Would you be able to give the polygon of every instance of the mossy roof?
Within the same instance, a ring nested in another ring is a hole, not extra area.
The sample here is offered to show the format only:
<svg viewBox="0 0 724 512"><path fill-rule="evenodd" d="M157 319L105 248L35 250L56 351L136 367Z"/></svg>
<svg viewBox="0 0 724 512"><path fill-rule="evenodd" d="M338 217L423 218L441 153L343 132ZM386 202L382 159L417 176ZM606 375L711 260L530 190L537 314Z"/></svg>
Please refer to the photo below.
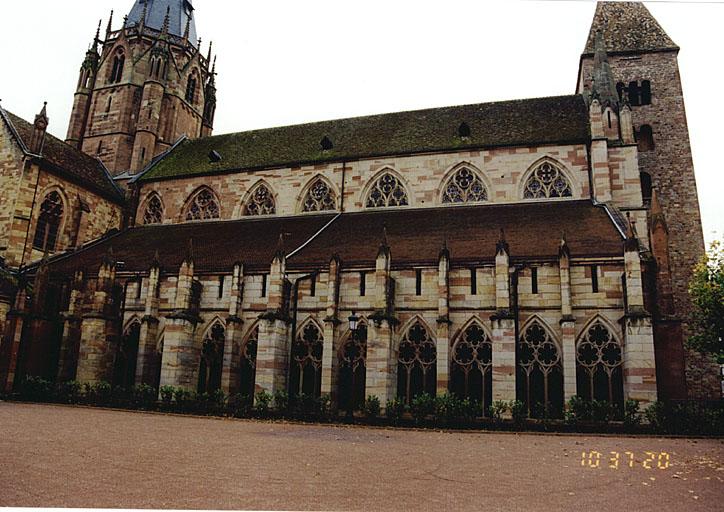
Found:
<svg viewBox="0 0 724 512"><path fill-rule="evenodd" d="M139 180L146 181L228 172L351 160L372 157L480 148L587 142L590 137L588 113L583 98L578 95L563 96L476 104L359 117L234 133L184 141L153 165ZM463 122L470 127L470 137L461 137L458 130ZM208 155L213 151L219 152L221 160L213 163ZM322 150L322 141L326 136L334 147Z"/></svg>

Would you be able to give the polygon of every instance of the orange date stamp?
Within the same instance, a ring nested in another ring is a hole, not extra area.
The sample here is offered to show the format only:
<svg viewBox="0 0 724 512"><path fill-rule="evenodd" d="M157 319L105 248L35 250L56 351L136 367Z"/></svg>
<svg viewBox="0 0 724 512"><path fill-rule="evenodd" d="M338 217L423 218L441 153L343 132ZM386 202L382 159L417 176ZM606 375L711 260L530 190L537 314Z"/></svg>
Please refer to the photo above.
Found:
<svg viewBox="0 0 724 512"><path fill-rule="evenodd" d="M665 470L669 468L671 463L671 458L669 452L654 452L648 451L644 452L645 458L641 457L637 460L635 453L630 451L620 452L616 451L604 452L593 450L581 452L581 466L593 469L604 469L606 468L616 470L626 468L634 468L638 466L648 470L656 469Z"/></svg>

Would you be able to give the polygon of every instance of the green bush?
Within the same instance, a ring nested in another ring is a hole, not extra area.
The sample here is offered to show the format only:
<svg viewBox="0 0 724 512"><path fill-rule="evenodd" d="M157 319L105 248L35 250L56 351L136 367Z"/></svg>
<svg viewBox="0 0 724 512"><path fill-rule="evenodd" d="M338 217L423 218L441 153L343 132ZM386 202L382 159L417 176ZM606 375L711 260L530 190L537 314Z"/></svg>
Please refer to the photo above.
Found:
<svg viewBox="0 0 724 512"><path fill-rule="evenodd" d="M368 395L368 396L364 403L363 407L363 411L365 415L368 419L373 419L379 416L381 407L379 398L374 395Z"/></svg>
<svg viewBox="0 0 724 512"><path fill-rule="evenodd" d="M174 395L174 408L177 412L186 413L193 412L197 401L197 398L194 393L182 388L174 388L173 397Z"/></svg>
<svg viewBox="0 0 724 512"><path fill-rule="evenodd" d="M500 400L496 400L498 401L493 401L489 408L489 413L492 419L496 421L501 421L503 414L507 411L509 406L507 402Z"/></svg>
<svg viewBox="0 0 724 512"><path fill-rule="evenodd" d="M468 423L472 422L475 418L481 415L482 407L481 401L480 402L466 398L461 403L461 414L464 421Z"/></svg>
<svg viewBox="0 0 724 512"><path fill-rule="evenodd" d="M617 415L617 407L615 403L599 400L593 400L591 403L591 408L592 418L594 422L599 423L607 424L615 419Z"/></svg>
<svg viewBox="0 0 724 512"><path fill-rule="evenodd" d="M160 394L162 402L165 406L170 406L174 396L175 390L173 386L165 385L166 386L161 386L160 390Z"/></svg>
<svg viewBox="0 0 724 512"><path fill-rule="evenodd" d="M511 413L514 422L516 426L522 425L527 416L526 405L522 401L518 400L513 400L508 403L508 407Z"/></svg>
<svg viewBox="0 0 724 512"><path fill-rule="evenodd" d="M576 395L574 395L567 403L565 414L565 421L570 424L574 425L586 421L591 421L593 415L591 402Z"/></svg>
<svg viewBox="0 0 724 512"><path fill-rule="evenodd" d="M280 413L285 413L289 408L289 397L288 393L284 390L276 390L273 395L273 401L275 410Z"/></svg>
<svg viewBox="0 0 724 512"><path fill-rule="evenodd" d="M450 425L456 422L459 418L463 416L463 407L462 402L455 394L445 393L445 394L434 397L434 411L435 419L439 424Z"/></svg>
<svg viewBox="0 0 724 512"><path fill-rule="evenodd" d="M320 395L320 397L316 398L315 413L319 418L325 420L331 418L331 396L325 393Z"/></svg>
<svg viewBox="0 0 724 512"><path fill-rule="evenodd" d="M640 401L630 399L625 401L624 408L624 425L628 428L633 428L639 426L641 422L640 407Z"/></svg>
<svg viewBox="0 0 724 512"><path fill-rule="evenodd" d="M261 391L256 394L254 408L254 410L259 414L263 416L268 414L271 401L273 397L265 391Z"/></svg>
<svg viewBox="0 0 724 512"><path fill-rule="evenodd" d="M683 401L661 402L653 402L645 411L645 417L653 430L660 433L679 434L691 434L720 435L724 430L724 402L720 400L712 402Z"/></svg>
<svg viewBox="0 0 724 512"><path fill-rule="evenodd" d="M38 402L46 402L51 401L53 394L53 385L51 382L41 378L40 377L28 376L22 382L20 386L20 396L22 400Z"/></svg>
<svg viewBox="0 0 724 512"><path fill-rule="evenodd" d="M429 394L424 392L424 393L415 396L412 400L410 410L413 417L418 424L422 423L427 418L435 413L435 398Z"/></svg>
<svg viewBox="0 0 724 512"><path fill-rule="evenodd" d="M390 421L394 425L398 424L401 418L405 411L405 405L403 401L399 398L395 398L386 402L385 415Z"/></svg>
<svg viewBox="0 0 724 512"><path fill-rule="evenodd" d="M252 401L249 396L242 394L236 394L229 396L227 402L227 413L233 417L240 418L248 417L252 410Z"/></svg>
<svg viewBox="0 0 724 512"><path fill-rule="evenodd" d="M106 406L111 403L113 392L112 387L108 382L102 381L95 384L85 383L84 386L85 401L92 405L101 406Z"/></svg>
<svg viewBox="0 0 724 512"><path fill-rule="evenodd" d="M70 381L61 382L56 385L56 394L58 401L62 403L75 404L79 403L82 398L82 386L78 381L72 380Z"/></svg>

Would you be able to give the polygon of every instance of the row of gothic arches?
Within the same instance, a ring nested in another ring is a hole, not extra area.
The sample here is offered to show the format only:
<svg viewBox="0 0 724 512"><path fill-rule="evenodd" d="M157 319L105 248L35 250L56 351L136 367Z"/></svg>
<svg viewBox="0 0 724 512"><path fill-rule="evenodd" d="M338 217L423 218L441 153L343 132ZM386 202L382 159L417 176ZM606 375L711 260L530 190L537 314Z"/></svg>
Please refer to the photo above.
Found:
<svg viewBox="0 0 724 512"><path fill-rule="evenodd" d="M526 174L520 193L521 199L551 199L571 197L575 194L572 182L564 166L552 159L546 157L536 163ZM440 193L440 204L485 203L492 197L492 186L482 172L470 163L462 163L449 170ZM390 167L379 172L362 193L364 208L402 207L411 205L409 187L402 176ZM318 175L308 182L298 199L298 213L333 211L338 208L339 192L325 177ZM194 191L186 201L181 214L181 221L193 221L221 219L221 203L218 196L211 187L205 185ZM277 213L277 197L269 183L261 180L251 188L242 201L241 216L273 215ZM142 207L144 224L154 224L163 222L165 208L162 198L155 190L147 196Z"/></svg>
<svg viewBox="0 0 724 512"><path fill-rule="evenodd" d="M562 349L557 337L540 317L531 317L521 329L517 349L517 397L525 403L530 416L562 415L564 405ZM576 366L577 394L586 399L595 399L623 405L623 349L621 341L608 321L597 315L581 331L576 342ZM453 337L450 352L449 391L477 403L482 414L486 414L492 402L493 383L492 378L493 346L489 331L477 317L470 319ZM432 330L422 318L416 316L402 329L397 350L397 396L409 405L414 397L423 393L435 394L437 382L437 346ZM288 389L290 396L320 396L324 344L322 327L311 318L301 324L293 341L290 355ZM357 331L345 333L336 350L339 409L348 410L360 408L366 397L367 321L361 319ZM224 323L217 319L208 328L203 338L198 374L198 392L212 392L220 388L226 335ZM126 329L117 353L114 385L132 386L135 373L140 327L139 320L132 320ZM240 393L250 397L255 394L256 362L260 326L256 323L248 332L240 348L239 375ZM159 373L164 341L159 341L157 355Z"/></svg>

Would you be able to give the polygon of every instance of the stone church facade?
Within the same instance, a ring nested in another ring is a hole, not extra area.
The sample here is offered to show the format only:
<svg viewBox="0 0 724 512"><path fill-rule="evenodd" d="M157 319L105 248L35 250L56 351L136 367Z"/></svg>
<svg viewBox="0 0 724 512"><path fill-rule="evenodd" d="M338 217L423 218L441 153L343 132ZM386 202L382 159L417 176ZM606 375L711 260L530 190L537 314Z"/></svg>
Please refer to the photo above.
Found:
<svg viewBox="0 0 724 512"><path fill-rule="evenodd" d="M719 396L716 367L685 350L688 278L704 247L674 44L641 3L599 3L581 62L577 94L369 116L210 137L215 102L214 71L192 44L193 21L190 1L138 1L119 32L108 28L102 50L86 58L68 133L68 144L92 154L99 137L109 142L97 155L127 189L118 228L77 249L54 254L25 268L18 286L5 285L4 333L0 350L0 380L8 391L27 374L127 386L140 384L253 395L261 391L330 396L335 407L358 406L366 395L409 401L417 394L451 392L481 402L481 412L495 400L521 399L534 417L546 410L558 414L573 395L615 402ZM135 61L124 86L104 82L116 77L116 51ZM183 103L182 84L205 91L193 104ZM155 73L159 46L174 65ZM98 112L112 94L119 114ZM349 317L358 318L359 327L350 332Z"/></svg>

